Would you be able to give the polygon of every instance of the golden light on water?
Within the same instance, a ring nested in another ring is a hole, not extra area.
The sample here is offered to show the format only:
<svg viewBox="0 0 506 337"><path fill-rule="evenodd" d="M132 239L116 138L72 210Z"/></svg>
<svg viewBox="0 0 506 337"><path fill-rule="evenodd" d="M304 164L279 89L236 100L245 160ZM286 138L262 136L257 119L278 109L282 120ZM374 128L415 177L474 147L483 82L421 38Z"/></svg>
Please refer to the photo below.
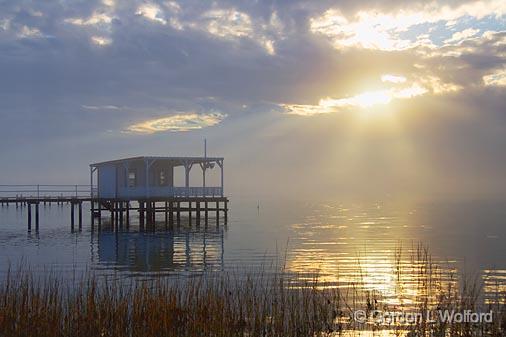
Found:
<svg viewBox="0 0 506 337"><path fill-rule="evenodd" d="M390 308L403 308L408 309L415 306L426 298L430 301L435 299L434 289L426 288L428 276L437 279L442 288L454 281L448 275L455 274L455 261L432 261L419 246L411 244L403 248L398 239L411 237L412 226L408 217L409 209L398 214L391 214L380 206L364 209L359 207L349 208L330 205L315 216L309 217L307 223L292 224L293 237L297 237L292 242L286 265L287 271L300 275L302 280L310 283L317 279L319 288L340 288L343 294L363 294L358 296L359 302L364 300L364 292ZM444 269L438 269L440 264ZM429 269L432 274L428 274Z"/></svg>

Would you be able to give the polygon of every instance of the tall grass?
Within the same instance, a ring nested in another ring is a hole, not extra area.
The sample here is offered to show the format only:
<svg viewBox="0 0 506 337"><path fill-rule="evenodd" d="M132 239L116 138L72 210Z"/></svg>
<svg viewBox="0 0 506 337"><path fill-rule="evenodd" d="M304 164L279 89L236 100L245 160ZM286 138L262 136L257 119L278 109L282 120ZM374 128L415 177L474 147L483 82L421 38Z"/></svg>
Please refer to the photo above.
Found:
<svg viewBox="0 0 506 337"><path fill-rule="evenodd" d="M486 305L482 304L480 282L474 279L453 280L431 261L428 251L421 246L411 255L413 268L417 270L417 299L408 309L424 313L428 310L494 310L494 322L478 324L430 322L424 321L411 324L387 324L370 321L364 324L352 320L355 309L369 313L379 310L398 310L407 308L391 308L382 301L382 293L364 290L360 283L344 288L327 288L320 285L317 273L310 281L282 272L267 276L226 273L175 280L160 279L150 282L110 280L85 275L80 281L73 283L65 282L54 275L39 277L24 269L8 274L0 286L0 336L73 336L298 336L354 335L367 330L372 331L387 330L399 336L506 336L506 311L504 294L497 294L497 301ZM404 272L400 263L404 253L399 249L395 254L397 261L395 271L400 281ZM401 285L398 293L404 292Z"/></svg>

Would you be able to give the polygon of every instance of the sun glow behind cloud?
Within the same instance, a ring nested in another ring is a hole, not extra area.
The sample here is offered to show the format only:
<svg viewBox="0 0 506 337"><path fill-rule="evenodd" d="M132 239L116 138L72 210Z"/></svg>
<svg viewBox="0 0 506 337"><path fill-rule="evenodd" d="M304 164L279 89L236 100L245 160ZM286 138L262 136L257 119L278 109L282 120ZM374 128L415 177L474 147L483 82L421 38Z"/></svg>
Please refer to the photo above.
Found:
<svg viewBox="0 0 506 337"><path fill-rule="evenodd" d="M382 75L381 78L382 82L401 83L402 83L406 82L406 78L403 76L399 76L388 74L384 74L386 75Z"/></svg>
<svg viewBox="0 0 506 337"><path fill-rule="evenodd" d="M342 98L327 98L321 99L317 105L285 104L280 105L284 108L286 113L304 116L310 116L320 114L330 113L343 111L347 109L366 109L378 105L385 105L396 99L407 99L427 94L430 90L418 83L413 83L409 86L401 87L394 87L382 90L372 91L367 91L353 96ZM404 83L407 79L401 76L383 75L382 78L383 82L390 82L395 84Z"/></svg>
<svg viewBox="0 0 506 337"><path fill-rule="evenodd" d="M220 113L206 113L202 114L194 113L180 113L164 117L148 120L131 125L125 131L142 134L153 134L158 132L169 131L177 132L178 131L187 131L200 129L219 124L227 115Z"/></svg>
<svg viewBox="0 0 506 337"><path fill-rule="evenodd" d="M458 23L464 23L468 25L482 25L488 21L500 19L506 14L506 2L497 0L484 0L465 3L455 7L443 6L436 3L430 3L415 9L404 9L392 12L384 12L376 10L361 10L353 15L345 15L339 9L331 8L318 16L313 16L310 20L310 32L329 38L335 48L339 49L352 47L370 49L376 49L388 51L401 50L418 47L436 48L449 44L457 44L466 39L476 36L481 30L476 27L466 27L460 31L454 31ZM446 29L442 32L450 35L442 41L438 41L439 32L435 32L439 23L446 23Z"/></svg>

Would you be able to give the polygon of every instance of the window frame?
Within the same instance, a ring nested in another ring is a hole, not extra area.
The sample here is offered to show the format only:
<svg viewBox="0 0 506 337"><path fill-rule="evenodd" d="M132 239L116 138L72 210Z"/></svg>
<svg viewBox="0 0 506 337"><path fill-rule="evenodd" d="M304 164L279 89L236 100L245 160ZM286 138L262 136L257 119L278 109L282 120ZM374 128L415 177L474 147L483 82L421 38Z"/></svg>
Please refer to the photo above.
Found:
<svg viewBox="0 0 506 337"><path fill-rule="evenodd" d="M133 188L137 187L138 179L137 173L137 169L135 168L129 168L127 174L127 187L129 188ZM132 179L131 174L133 174L133 178ZM132 182L133 180L133 184Z"/></svg>

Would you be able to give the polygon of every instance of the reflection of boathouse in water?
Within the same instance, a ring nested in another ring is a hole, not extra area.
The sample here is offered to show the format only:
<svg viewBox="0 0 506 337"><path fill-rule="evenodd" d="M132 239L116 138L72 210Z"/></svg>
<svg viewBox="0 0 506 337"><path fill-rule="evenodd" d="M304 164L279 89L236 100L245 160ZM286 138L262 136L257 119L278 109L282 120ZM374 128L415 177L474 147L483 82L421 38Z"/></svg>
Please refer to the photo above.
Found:
<svg viewBox="0 0 506 337"><path fill-rule="evenodd" d="M194 270L219 270L223 269L224 241L224 228L217 228L213 230L200 230L183 229L176 231L152 232L153 233L139 232L98 232L98 264L111 267L120 270L135 272L148 272Z"/></svg>

